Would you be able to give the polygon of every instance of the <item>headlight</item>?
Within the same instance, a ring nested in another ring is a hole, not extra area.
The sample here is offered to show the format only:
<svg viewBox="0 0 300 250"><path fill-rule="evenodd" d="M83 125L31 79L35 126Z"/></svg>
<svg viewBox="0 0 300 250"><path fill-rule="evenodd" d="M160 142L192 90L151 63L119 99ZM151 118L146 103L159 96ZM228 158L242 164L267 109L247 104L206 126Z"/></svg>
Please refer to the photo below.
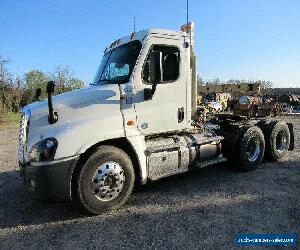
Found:
<svg viewBox="0 0 300 250"><path fill-rule="evenodd" d="M30 149L29 154L30 162L34 162L49 161L54 160L54 158L58 144L57 140L54 138L48 138L41 141L36 144Z"/></svg>

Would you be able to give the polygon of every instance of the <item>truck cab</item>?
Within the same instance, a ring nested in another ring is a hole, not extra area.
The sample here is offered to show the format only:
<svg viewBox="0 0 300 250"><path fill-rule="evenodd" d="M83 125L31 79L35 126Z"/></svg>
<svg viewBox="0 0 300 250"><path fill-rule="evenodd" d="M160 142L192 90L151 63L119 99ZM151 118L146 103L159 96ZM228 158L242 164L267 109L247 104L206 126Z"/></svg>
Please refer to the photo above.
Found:
<svg viewBox="0 0 300 250"><path fill-rule="evenodd" d="M281 158L291 147L292 135L292 125L258 121L251 125L241 122L219 123L215 129L197 124L197 108L196 61L193 37L194 23L188 23L179 31L152 29L137 32L116 40L105 49L103 57L94 79L90 87L51 97L54 85L49 85L48 99L27 105L23 108L19 140L19 163L25 185L35 197L50 199L70 200L77 203L90 213L97 214L117 208L126 202L135 184L142 184L175 174L186 172L196 167L201 167L225 161L233 157L232 153L241 142L243 146L237 157L243 169L252 170L258 167L264 157L265 149L278 152L275 158ZM276 135L267 134L267 125ZM233 147L229 141L236 143Z"/></svg>

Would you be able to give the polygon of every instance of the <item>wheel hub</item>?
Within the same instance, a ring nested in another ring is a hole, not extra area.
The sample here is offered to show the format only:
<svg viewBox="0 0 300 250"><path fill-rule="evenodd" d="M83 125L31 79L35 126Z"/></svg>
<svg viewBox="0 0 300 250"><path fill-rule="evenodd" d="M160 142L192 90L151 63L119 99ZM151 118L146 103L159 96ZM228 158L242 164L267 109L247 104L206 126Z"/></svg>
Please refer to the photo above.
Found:
<svg viewBox="0 0 300 250"><path fill-rule="evenodd" d="M260 144L258 139L253 137L253 138L250 139L247 146L247 150L246 152L248 160L252 162L255 162L258 158L260 154Z"/></svg>
<svg viewBox="0 0 300 250"><path fill-rule="evenodd" d="M286 149L287 145L287 135L285 131L284 130L280 130L282 131L279 131L276 137L276 150L280 153L284 151Z"/></svg>
<svg viewBox="0 0 300 250"><path fill-rule="evenodd" d="M111 162L106 162L100 165L95 172L93 176L92 183L92 189L96 197L102 201L108 201L112 200L118 196L122 190L124 185L125 177L123 168L122 168L118 163L114 162L109 161Z"/></svg>

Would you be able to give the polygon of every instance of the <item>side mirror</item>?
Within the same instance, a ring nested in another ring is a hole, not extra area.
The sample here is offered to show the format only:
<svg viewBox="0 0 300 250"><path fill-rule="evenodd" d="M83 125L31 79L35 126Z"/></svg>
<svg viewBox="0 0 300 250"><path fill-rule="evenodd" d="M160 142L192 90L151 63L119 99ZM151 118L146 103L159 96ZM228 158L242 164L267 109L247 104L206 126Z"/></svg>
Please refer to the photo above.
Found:
<svg viewBox="0 0 300 250"><path fill-rule="evenodd" d="M55 85L54 81L49 81L47 84L46 91L48 94L52 94L53 93L55 89Z"/></svg>
<svg viewBox="0 0 300 250"><path fill-rule="evenodd" d="M35 92L35 97L36 101L39 101L39 98L41 94L41 88L37 88Z"/></svg>
<svg viewBox="0 0 300 250"><path fill-rule="evenodd" d="M150 89L148 88L144 89L144 99L146 100L151 100L156 90L156 87L158 83L162 80L162 52L158 51L152 51L150 54L150 83L152 84L152 88Z"/></svg>
<svg viewBox="0 0 300 250"><path fill-rule="evenodd" d="M48 95L48 106L49 114L48 118L49 124L53 124L53 123L57 122L58 119L57 112L54 112L53 110L52 97L52 93L53 93L55 89L55 85L54 81L49 81L47 84L46 91Z"/></svg>
<svg viewBox="0 0 300 250"><path fill-rule="evenodd" d="M152 88L145 88L144 91L144 100L151 100L153 96L154 93L153 92Z"/></svg>

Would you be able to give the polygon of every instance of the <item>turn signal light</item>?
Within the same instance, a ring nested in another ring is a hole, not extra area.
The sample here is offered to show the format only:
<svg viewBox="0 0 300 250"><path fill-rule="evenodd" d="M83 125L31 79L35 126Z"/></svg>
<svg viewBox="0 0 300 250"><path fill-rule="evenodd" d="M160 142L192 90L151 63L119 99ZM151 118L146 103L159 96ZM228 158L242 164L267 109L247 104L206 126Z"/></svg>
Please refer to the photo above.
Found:
<svg viewBox="0 0 300 250"><path fill-rule="evenodd" d="M133 120L129 120L128 122L127 120L127 125L130 126L134 125L134 121Z"/></svg>

